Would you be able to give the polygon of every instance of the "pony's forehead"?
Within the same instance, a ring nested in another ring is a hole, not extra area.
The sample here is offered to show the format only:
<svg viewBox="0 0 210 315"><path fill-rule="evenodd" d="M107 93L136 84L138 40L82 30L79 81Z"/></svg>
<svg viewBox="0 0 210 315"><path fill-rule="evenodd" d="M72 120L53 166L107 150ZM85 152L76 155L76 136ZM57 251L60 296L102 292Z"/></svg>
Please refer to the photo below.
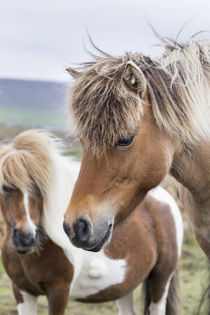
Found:
<svg viewBox="0 0 210 315"><path fill-rule="evenodd" d="M46 195L47 190L51 179L51 159L46 155L47 147L45 152L35 150L37 151L30 151L29 148L25 149L15 149L11 145L10 150L6 148L4 153L2 152L0 159L0 189L3 190L3 186L7 186L13 188L15 188L23 192L27 192L28 194L33 195L37 192L41 193L42 196Z"/></svg>
<svg viewBox="0 0 210 315"><path fill-rule="evenodd" d="M7 187L19 191L24 195L26 194L30 196L34 196L39 191L40 191L35 182L31 179L30 175L22 177L22 181L15 173L8 175L7 173L3 172L2 171L2 175L0 179L0 190L4 195L4 187Z"/></svg>

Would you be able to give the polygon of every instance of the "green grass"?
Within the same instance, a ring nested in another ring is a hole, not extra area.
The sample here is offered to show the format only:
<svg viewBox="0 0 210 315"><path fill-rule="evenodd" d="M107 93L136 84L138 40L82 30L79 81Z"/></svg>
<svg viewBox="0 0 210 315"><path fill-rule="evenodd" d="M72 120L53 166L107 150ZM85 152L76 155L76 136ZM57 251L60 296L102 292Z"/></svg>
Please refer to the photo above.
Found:
<svg viewBox="0 0 210 315"><path fill-rule="evenodd" d="M195 241L194 236L190 234L186 234L182 252L182 257L180 265L181 289L182 304L183 314L196 314L202 295L209 283L209 273L207 259L204 254ZM199 315L207 315L207 300L202 307L200 311Z"/></svg>

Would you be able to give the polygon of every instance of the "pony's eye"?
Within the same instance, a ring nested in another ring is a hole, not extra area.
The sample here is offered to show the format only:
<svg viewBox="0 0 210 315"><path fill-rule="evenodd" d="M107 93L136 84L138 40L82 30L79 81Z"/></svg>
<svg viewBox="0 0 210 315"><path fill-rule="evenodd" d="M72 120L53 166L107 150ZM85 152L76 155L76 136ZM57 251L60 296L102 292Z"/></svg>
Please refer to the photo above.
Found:
<svg viewBox="0 0 210 315"><path fill-rule="evenodd" d="M126 136L119 138L115 145L115 147L122 146L128 146L133 142L134 136Z"/></svg>
<svg viewBox="0 0 210 315"><path fill-rule="evenodd" d="M14 188L10 186L3 185L2 189L4 193L8 194L12 192Z"/></svg>

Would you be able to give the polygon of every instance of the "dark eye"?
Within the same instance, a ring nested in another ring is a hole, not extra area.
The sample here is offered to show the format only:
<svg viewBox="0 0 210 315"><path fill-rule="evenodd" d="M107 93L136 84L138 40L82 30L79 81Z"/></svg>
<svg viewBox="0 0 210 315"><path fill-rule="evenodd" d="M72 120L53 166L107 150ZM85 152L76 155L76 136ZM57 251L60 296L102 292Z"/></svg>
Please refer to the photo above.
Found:
<svg viewBox="0 0 210 315"><path fill-rule="evenodd" d="M13 187L9 186L3 185L2 189L5 194L7 194L11 193L14 189Z"/></svg>
<svg viewBox="0 0 210 315"><path fill-rule="evenodd" d="M116 147L119 146L128 146L133 142L134 136L126 136L119 138L115 145Z"/></svg>

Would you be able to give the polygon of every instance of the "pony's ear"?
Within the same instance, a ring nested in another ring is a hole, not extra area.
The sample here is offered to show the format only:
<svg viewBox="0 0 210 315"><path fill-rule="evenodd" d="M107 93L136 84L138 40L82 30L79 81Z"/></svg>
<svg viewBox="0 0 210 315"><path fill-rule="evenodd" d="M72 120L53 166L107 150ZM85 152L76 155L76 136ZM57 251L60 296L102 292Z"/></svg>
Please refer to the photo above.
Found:
<svg viewBox="0 0 210 315"><path fill-rule="evenodd" d="M80 74L80 72L75 70L76 69L74 69L70 67L66 68L65 70L75 79L79 78Z"/></svg>
<svg viewBox="0 0 210 315"><path fill-rule="evenodd" d="M139 96L143 96L143 95L146 90L146 79L143 73L139 67L133 62L132 61L128 61L126 69L123 78L127 86L132 90L141 95Z"/></svg>

